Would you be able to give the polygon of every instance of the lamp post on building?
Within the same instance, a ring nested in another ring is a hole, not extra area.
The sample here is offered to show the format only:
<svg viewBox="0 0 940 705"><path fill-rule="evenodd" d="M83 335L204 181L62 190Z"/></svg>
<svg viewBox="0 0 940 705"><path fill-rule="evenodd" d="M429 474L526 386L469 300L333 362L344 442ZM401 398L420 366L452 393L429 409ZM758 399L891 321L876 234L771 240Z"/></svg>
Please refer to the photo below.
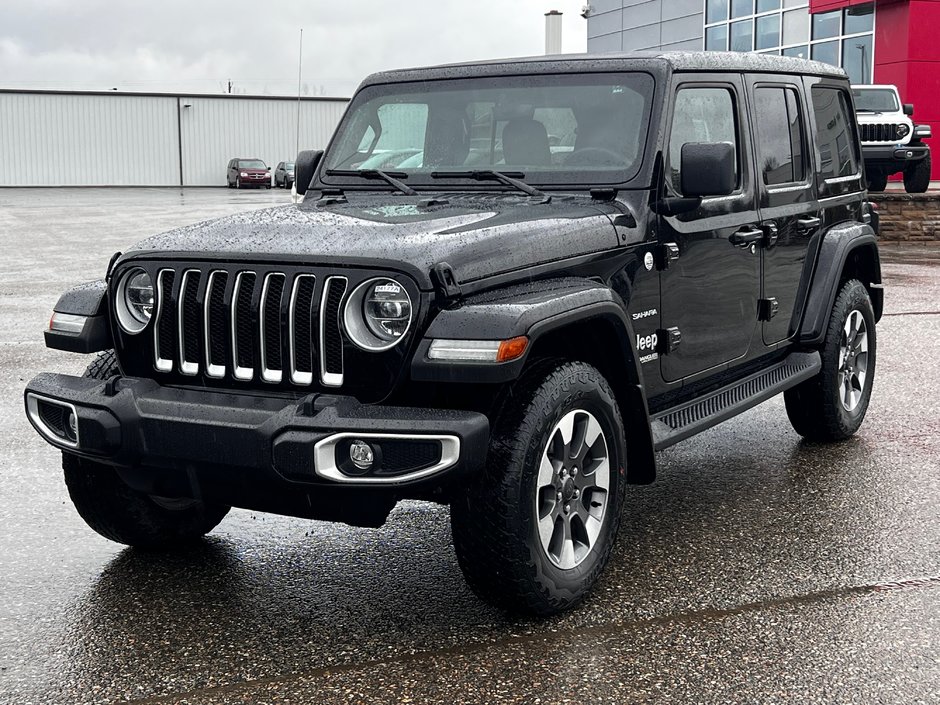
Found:
<svg viewBox="0 0 940 705"><path fill-rule="evenodd" d="M867 48L865 44L856 44L856 48L860 50L861 55L862 73L862 84L870 84L867 57Z"/></svg>

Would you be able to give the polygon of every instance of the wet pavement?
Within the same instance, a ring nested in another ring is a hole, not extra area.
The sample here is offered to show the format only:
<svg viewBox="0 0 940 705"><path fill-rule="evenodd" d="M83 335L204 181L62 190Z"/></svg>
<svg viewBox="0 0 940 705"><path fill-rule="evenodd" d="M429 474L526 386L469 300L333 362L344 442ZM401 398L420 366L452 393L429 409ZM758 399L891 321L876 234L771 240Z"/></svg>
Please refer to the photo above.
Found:
<svg viewBox="0 0 940 705"><path fill-rule="evenodd" d="M76 282L100 277L112 253L151 233L216 215L290 201L285 191L39 189L0 191L4 254L0 264L0 525L0 703L360 703L411 702L640 703L940 703L940 367L940 247L885 246L886 314L879 326L878 373L867 420L856 437L840 445L804 444L789 426L780 397L661 454L658 483L631 489L620 540L607 571L589 600L570 614L544 621L509 618L479 602L465 586L453 555L446 508L412 502L400 505L382 530L359 529L235 510L196 550L167 557L125 549L91 533L72 508L60 472L58 455L32 432L22 413L22 385L40 369L79 373L87 359L43 348L41 330L60 292Z"/></svg>

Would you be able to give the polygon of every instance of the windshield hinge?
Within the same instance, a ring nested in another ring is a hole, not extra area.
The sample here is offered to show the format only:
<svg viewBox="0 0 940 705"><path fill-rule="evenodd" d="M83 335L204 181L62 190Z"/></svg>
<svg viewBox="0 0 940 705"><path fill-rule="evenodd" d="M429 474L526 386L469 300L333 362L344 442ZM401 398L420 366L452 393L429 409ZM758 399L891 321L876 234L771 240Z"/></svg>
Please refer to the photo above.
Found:
<svg viewBox="0 0 940 705"><path fill-rule="evenodd" d="M455 300L461 297L461 290L452 267L447 262L441 262L434 265L431 270L431 277L434 285L440 296L448 300Z"/></svg>

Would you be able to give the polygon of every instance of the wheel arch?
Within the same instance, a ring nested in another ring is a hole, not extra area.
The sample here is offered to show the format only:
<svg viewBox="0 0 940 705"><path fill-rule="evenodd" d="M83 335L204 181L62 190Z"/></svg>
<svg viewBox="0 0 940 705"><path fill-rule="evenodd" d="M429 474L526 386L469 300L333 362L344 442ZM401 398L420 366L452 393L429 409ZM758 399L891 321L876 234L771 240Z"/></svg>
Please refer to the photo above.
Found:
<svg viewBox="0 0 940 705"><path fill-rule="evenodd" d="M652 436L642 374L635 347L635 335L624 304L618 295L605 285L591 280L557 280L521 286L466 302L455 309L442 311L430 325L413 358L411 379L448 384L500 383L509 388L529 366L547 358L581 361L596 367L614 390L624 421L628 457L627 481L632 484L646 484L655 480L656 468ZM506 363L443 363L429 360L427 354L432 340L438 338L505 340L524 335L529 338L529 345L521 359Z"/></svg>
<svg viewBox="0 0 940 705"><path fill-rule="evenodd" d="M824 338L830 312L841 287L849 279L858 279L865 287L872 301L876 322L882 317L884 299L877 237L869 225L854 222L835 225L825 233L817 256L806 306L798 338L801 343L812 347L820 345Z"/></svg>

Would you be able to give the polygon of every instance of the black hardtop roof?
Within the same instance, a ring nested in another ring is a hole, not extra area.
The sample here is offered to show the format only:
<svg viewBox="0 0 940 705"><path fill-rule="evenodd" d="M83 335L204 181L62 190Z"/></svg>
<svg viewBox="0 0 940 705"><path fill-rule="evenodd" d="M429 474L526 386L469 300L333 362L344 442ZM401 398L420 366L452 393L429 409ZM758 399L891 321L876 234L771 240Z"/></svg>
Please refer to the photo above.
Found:
<svg viewBox="0 0 940 705"><path fill-rule="evenodd" d="M820 62L782 56L735 52L692 51L660 52L648 52L549 55L480 61L385 71L373 74L363 81L363 86L382 83L469 77L477 75L533 74L546 73L571 73L596 71L641 70L656 68L677 71L776 73L847 78L846 73L840 68Z"/></svg>

